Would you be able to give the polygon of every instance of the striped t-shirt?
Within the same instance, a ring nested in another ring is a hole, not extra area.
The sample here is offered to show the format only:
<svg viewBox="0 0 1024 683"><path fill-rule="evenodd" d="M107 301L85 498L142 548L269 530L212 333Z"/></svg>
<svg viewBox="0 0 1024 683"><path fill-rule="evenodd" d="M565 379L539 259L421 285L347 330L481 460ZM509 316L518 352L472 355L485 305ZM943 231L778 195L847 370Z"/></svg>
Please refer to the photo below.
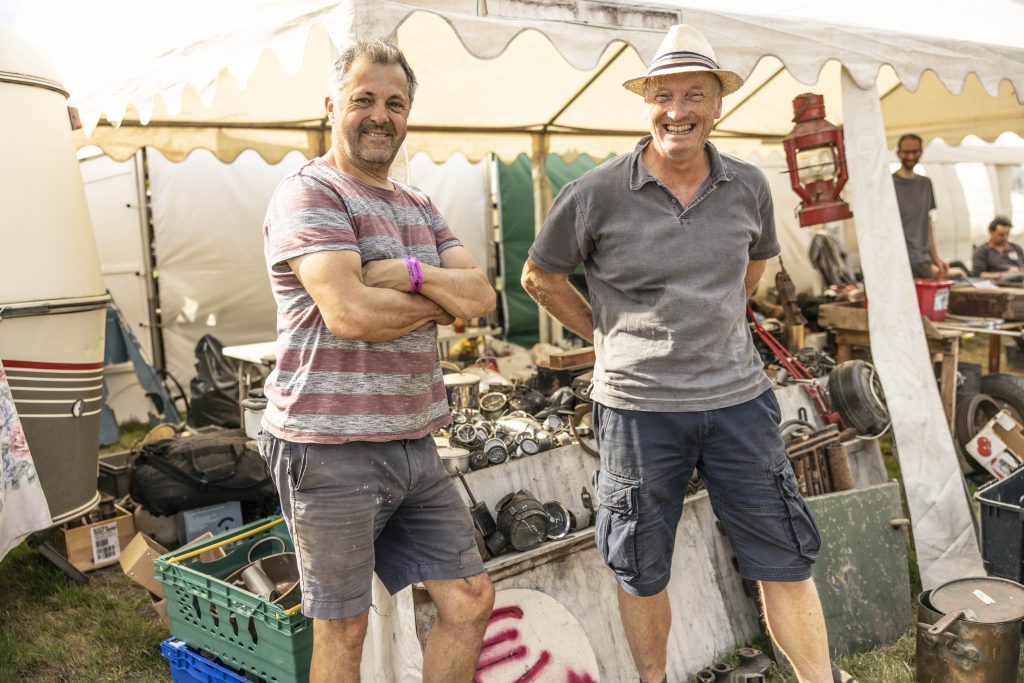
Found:
<svg viewBox="0 0 1024 683"><path fill-rule="evenodd" d="M262 427L275 436L294 442L341 443L352 441L384 441L422 437L451 420L436 350L436 326L432 323L392 341L368 342L338 338L329 331L316 305L286 261L307 253L328 250L351 250L359 253L363 264L370 261L415 256L424 263L440 267L440 251L460 244L428 197L417 189L395 182L393 191L373 187L337 170L317 157L283 180L273 194L264 224L265 252L272 290L278 306L277 323L276 367L267 380L265 391L268 401Z"/></svg>

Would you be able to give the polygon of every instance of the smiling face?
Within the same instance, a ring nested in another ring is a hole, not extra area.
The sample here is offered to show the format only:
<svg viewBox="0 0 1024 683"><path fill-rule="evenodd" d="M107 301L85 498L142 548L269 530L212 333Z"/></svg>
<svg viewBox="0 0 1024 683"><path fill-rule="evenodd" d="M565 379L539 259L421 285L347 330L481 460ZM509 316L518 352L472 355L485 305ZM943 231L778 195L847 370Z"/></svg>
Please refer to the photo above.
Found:
<svg viewBox="0 0 1024 683"><path fill-rule="evenodd" d="M359 57L353 64L336 99L327 98L327 111L333 113L332 138L338 160L343 167L351 167L377 175L386 175L406 135L408 117L411 104L407 79L401 66L376 64Z"/></svg>
<svg viewBox="0 0 1024 683"><path fill-rule="evenodd" d="M651 129L653 150L667 161L682 161L702 153L704 144L722 110L721 84L714 74L703 72L673 74L651 78L645 88L645 101Z"/></svg>
<svg viewBox="0 0 1024 683"><path fill-rule="evenodd" d="M902 169L911 174L921 158L922 152L922 148L921 141L910 137L905 137L899 144L897 151L897 155L900 161Z"/></svg>

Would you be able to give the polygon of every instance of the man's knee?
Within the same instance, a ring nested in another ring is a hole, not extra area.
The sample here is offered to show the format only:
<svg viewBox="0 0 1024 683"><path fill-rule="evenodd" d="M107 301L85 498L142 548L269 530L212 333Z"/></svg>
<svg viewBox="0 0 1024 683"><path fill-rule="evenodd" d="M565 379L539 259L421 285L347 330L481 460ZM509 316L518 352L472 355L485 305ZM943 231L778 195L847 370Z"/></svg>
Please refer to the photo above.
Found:
<svg viewBox="0 0 1024 683"><path fill-rule="evenodd" d="M366 635L368 624L368 612L365 611L357 615L341 619L314 619L314 634L318 640L329 640L336 646L351 648L361 647Z"/></svg>
<svg viewBox="0 0 1024 683"><path fill-rule="evenodd" d="M489 577L485 572L468 578L431 582L432 596L437 607L439 619L451 623L474 624L485 624L489 618L493 607L495 592Z"/></svg>

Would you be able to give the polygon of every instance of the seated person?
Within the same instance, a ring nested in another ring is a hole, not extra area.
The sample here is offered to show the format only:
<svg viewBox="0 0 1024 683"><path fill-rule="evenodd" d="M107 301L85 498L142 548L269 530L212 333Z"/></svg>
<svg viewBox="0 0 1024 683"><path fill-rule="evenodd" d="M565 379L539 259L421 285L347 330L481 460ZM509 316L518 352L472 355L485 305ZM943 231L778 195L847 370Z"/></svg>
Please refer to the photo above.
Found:
<svg viewBox="0 0 1024 683"><path fill-rule="evenodd" d="M994 280L1015 280L1024 279L1024 249L1019 245L1008 240L1012 225L1006 216L997 216L988 226L989 240L976 248L973 255L973 273L975 277Z"/></svg>

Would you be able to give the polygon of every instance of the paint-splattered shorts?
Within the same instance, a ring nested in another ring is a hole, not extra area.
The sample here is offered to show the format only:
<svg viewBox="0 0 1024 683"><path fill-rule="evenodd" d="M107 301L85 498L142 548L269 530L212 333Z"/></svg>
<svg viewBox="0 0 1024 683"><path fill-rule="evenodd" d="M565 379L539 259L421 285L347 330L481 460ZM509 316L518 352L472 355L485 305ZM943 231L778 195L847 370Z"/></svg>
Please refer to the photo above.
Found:
<svg viewBox="0 0 1024 683"><path fill-rule="evenodd" d="M483 565L475 541L473 524L467 508L456 492L430 437L379 443L313 444L288 442L263 432L259 438L260 449L278 489L282 511L295 545L299 563L304 615L318 619L339 619L357 615L370 608L373 571L392 594L417 581L462 578L482 573Z"/></svg>
<svg viewBox="0 0 1024 683"><path fill-rule="evenodd" d="M808 579L821 542L818 528L801 495L778 432L780 409L774 394L769 389L756 398L736 406L703 412L649 412L614 409L594 404L594 424L601 455L597 485L599 505L596 515L596 543L606 563L615 573L617 582L629 593L642 596L655 595L668 585L676 536L686 488L694 467L699 469L716 515L726 530L743 576L749 580L794 581Z"/></svg>

